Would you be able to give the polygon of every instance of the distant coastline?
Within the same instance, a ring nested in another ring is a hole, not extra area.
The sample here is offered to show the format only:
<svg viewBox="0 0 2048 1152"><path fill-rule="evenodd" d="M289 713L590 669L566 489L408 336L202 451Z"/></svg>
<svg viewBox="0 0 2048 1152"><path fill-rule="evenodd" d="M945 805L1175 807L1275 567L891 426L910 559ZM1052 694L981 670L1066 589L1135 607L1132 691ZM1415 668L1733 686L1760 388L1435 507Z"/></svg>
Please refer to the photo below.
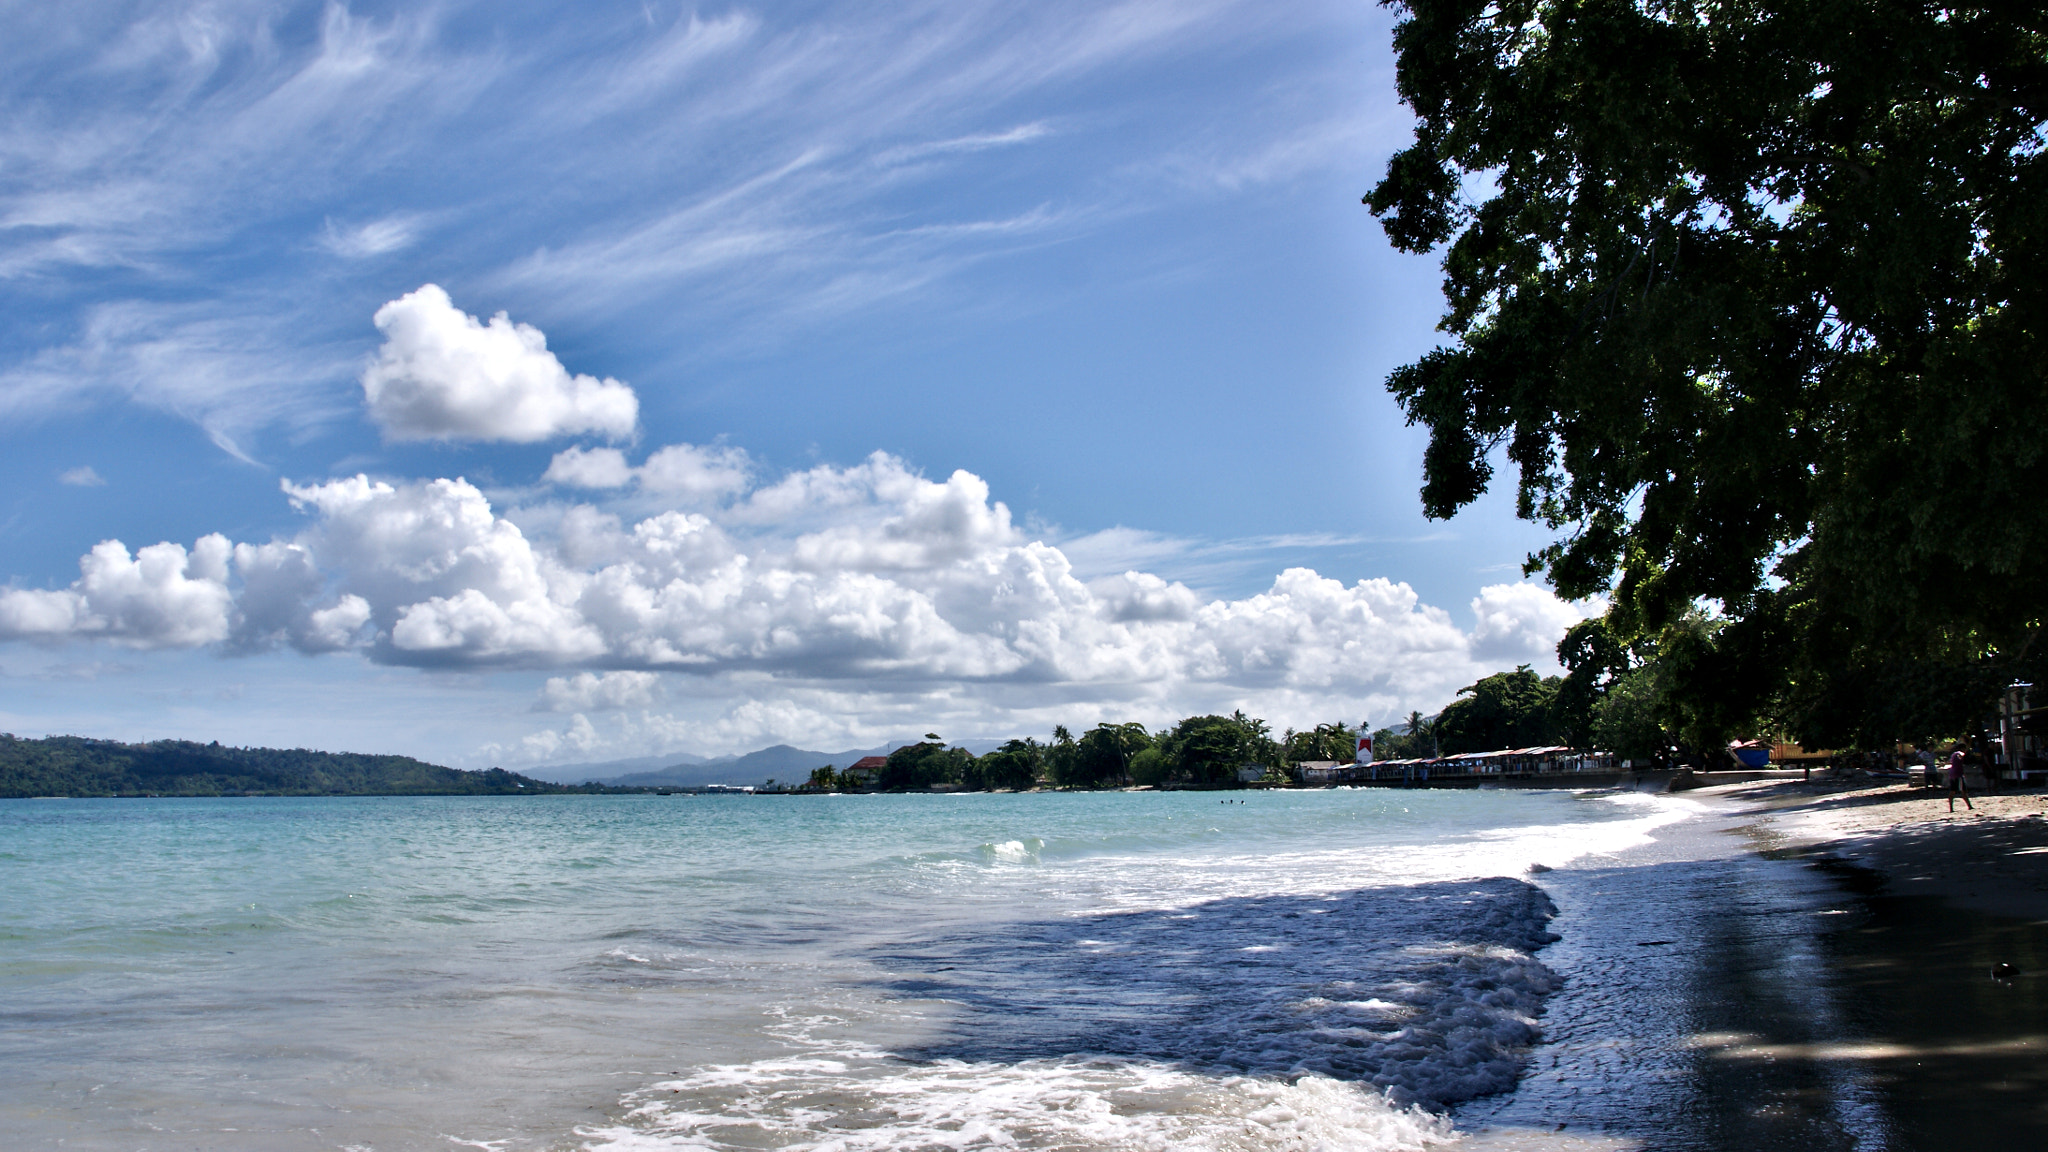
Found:
<svg viewBox="0 0 2048 1152"><path fill-rule="evenodd" d="M0 733L0 799L65 798L376 795L511 795L636 792L644 789L550 783L499 769L461 771L403 756L237 747L170 740L133 744L71 736L28 739Z"/></svg>

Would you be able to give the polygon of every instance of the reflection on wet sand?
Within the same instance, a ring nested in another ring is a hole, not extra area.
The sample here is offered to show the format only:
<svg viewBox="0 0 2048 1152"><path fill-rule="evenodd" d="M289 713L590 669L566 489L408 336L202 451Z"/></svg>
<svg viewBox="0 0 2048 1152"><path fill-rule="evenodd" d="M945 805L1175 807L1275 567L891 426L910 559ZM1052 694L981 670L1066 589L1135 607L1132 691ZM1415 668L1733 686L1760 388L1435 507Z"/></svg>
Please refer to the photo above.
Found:
<svg viewBox="0 0 2048 1152"><path fill-rule="evenodd" d="M1576 1132L1593 1148L1733 1150L2006 1147L2048 1131L2048 831L2039 794L2000 796L1989 810L1950 819L1927 796L1888 787L1766 786L1735 789L1709 816L1610 866L1565 870L1543 879L1561 909L1553 928L1564 938L1542 954L1565 982L1550 1004L1535 1066L1514 1095L1461 1108L1460 1126L1481 1129L1473 1146L1487 1150L1563 1148Z"/></svg>

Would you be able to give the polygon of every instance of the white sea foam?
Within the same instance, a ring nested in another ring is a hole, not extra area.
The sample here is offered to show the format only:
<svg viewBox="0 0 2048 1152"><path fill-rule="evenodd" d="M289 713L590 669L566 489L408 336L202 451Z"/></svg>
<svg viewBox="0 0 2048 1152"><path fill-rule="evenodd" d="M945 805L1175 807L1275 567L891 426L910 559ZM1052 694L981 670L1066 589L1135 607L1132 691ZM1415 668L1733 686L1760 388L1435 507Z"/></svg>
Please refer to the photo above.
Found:
<svg viewBox="0 0 2048 1152"><path fill-rule="evenodd" d="M1266 835L1240 850L1217 825L1197 823L1199 842L1163 852L1134 829L1091 844L1021 835L982 842L977 858L935 853L908 860L923 892L1001 894L1008 916L939 928L875 959L891 974L878 982L910 1015L939 1022L927 1041L888 1052L818 1038L820 1018L769 1030L791 1048L787 1057L703 1068L628 1096L623 1122L584 1133L592 1150L779 1148L823 1152L908 1148L1406 1149L1458 1139L1436 1108L1513 1088L1557 978L1538 958L1554 908L1542 890L1519 878L1533 858L1553 868L1623 852L1698 810L1692 803L1625 793L1587 798L1606 818L1458 832L1434 826L1364 851L1347 842L1277 851ZM865 1034L872 1020L842 1020L839 1034Z"/></svg>
<svg viewBox="0 0 2048 1152"><path fill-rule="evenodd" d="M1226 806L1205 794L985 796L949 804L924 797L704 801L686 811L624 797L550 806L397 801L172 802L31 810L0 821L14 855L0 895L0 917L20 926L21 1009L57 1023L0 1063L0 1081L72 1093L94 1118L229 1113L246 1132L298 1122L283 1104L304 1082L330 1076L335 1054L294 1047L336 1000L358 1025L343 1058L368 1069L355 1111L330 1117L332 1146L388 1146L398 1130L538 1147L871 1149L880 1147L1413 1148L1448 1139L1442 1108L1516 1085L1558 980L1543 963L1550 903L1539 887L1641 842L1692 807L1671 798L1364 791L1259 794ZM247 1045L191 1056L190 1020L201 1004ZM529 1046L512 1107L500 1047L515 1032ZM565 1143L592 1104L624 1094L627 1107ZM51 1114L15 1144L52 1144L75 1119ZM832 1015L814 1039L760 1023ZM142 862L115 882L91 863L117 854ZM323 972L361 972L338 993ZM195 857L211 885L189 890ZM134 1009L109 1015L109 988Z"/></svg>
<svg viewBox="0 0 2048 1152"><path fill-rule="evenodd" d="M676 1149L784 1149L790 1152L863 1152L886 1149L1075 1148L1304 1152L1388 1152L1441 1145L1456 1140L1448 1121L1415 1107L1401 1108L1371 1088L1311 1075L1294 1079L1207 1076L1153 1061L1106 1058L1039 1059L1013 1063L946 1061L916 1064L853 1054L834 1059L796 1059L717 1067L640 1092L628 1123L585 1131L586 1147L596 1152L648 1152Z"/></svg>
<svg viewBox="0 0 2048 1152"><path fill-rule="evenodd" d="M1532 860L1549 869L1615 857L1652 841L1660 828L1695 817L1704 809L1696 802L1660 795L1616 791L1587 797L1583 802L1624 816L1559 824L1523 825L1435 835L1419 842L1391 842L1363 850L1352 843L1276 850L1268 839L1247 851L1228 841L1176 846L1105 844L1088 849L1051 838L1021 837L982 845L982 863L1086 863L1064 875L1017 877L1034 891L1060 889L1103 912L1183 906L1219 898L1323 893L1494 876L1528 876ZM953 857L926 861L922 866L936 874L948 874L963 862ZM1203 832L1221 840L1224 834L1209 826Z"/></svg>
<svg viewBox="0 0 2048 1152"><path fill-rule="evenodd" d="M1038 862L1041 852L1045 846L1045 842L1035 837L981 845L981 851L985 859L991 862L1013 864Z"/></svg>
<svg viewBox="0 0 2048 1152"><path fill-rule="evenodd" d="M592 1150L779 1148L835 1152L904 1148L1308 1149L1415 1149L1455 1139L1447 1122L1427 1109L1511 1088L1557 978L1532 953L1551 939L1549 897L1521 880L1494 878L1315 895L1223 898L1181 908L1030 918L929 935L878 961L897 974L871 1011L927 1022L928 1040L889 1051L831 1037L869 1033L875 1020L859 1010L844 1018L794 1013L768 1032L789 1047L788 1055L749 1063L707 1066L634 1093L621 1123L584 1133Z"/></svg>

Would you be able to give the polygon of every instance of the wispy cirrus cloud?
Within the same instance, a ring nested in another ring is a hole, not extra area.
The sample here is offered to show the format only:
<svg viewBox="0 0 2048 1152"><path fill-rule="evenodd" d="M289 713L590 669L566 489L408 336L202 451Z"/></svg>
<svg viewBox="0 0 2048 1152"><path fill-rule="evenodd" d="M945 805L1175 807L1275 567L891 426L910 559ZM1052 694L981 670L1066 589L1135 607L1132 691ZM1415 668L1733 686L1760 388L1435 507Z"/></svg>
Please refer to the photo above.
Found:
<svg viewBox="0 0 2048 1152"><path fill-rule="evenodd" d="M792 12L741 5L714 13L655 8L561 24L547 7L491 6L492 38L472 34L481 5L459 2L375 18L332 3L222 3L135 16L127 6L84 4L39 11L0 51L0 230L0 289L35 314L34 337L0 344L0 404L20 414L118 398L186 414L233 443L273 420L326 420L346 411L353 371L303 347L364 338L355 309L304 308L279 325L277 299L339 291L320 261L409 262L413 282L459 280L549 319L575 314L594 324L625 323L641 308L683 309L712 341L912 299L972 306L930 291L973 265L1078 236L1158 203L1158 188L1102 178L1104 154L1125 174L1192 146L1179 136L1105 138L1102 108L1073 110L1073 86L1130 84L1142 70L1299 31L1238 0L838 6ZM1209 125L1201 147L1219 166L1272 147L1254 109L1237 121ZM211 387L184 369L211 343L203 324L237 330L236 360L290 369L211 374ZM207 320L121 323L200 302ZM1026 158L1054 144L1072 151L1056 166ZM44 385L54 369L72 384L60 394ZM1286 164L1314 162L1304 146Z"/></svg>
<svg viewBox="0 0 2048 1152"><path fill-rule="evenodd" d="M910 144L885 149L875 155L875 162L884 165L897 165L933 156L965 152L976 152L1031 142L1049 135L1051 130L1045 122L1039 121L1014 127L1000 132L965 135L948 139Z"/></svg>
<svg viewBox="0 0 2048 1152"><path fill-rule="evenodd" d="M1388 545L1419 545L1450 538L1448 528L1419 537L1394 539L1347 533L1289 533L1215 539L1185 536L1120 526L1080 535L1051 534L1083 579L1094 579L1133 570L1157 571L1204 591L1221 591L1263 581L1272 570L1296 565L1325 565L1335 556Z"/></svg>
<svg viewBox="0 0 2048 1152"><path fill-rule="evenodd" d="M324 220L316 241L322 248L336 255L352 259L359 259L383 255L409 248L419 240L425 217L419 213L396 213L381 218L354 225L340 224L332 218Z"/></svg>

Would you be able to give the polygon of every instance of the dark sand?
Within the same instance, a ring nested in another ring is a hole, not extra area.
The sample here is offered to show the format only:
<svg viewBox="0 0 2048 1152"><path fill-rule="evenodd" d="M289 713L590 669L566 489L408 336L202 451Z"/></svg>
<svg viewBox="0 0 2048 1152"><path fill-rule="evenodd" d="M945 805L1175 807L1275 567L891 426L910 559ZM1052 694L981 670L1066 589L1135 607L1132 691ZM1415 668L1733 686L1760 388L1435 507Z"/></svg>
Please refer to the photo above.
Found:
<svg viewBox="0 0 2048 1152"><path fill-rule="evenodd" d="M1860 1063L1891 1114L1898 1148L2041 1146L2048 1138L2048 815L2048 797L2035 790L1973 796L1974 812L1959 802L1951 815L1945 793L1904 784L1771 785L1737 790L1733 801L1765 817L1755 832L1768 851L1810 861L1860 897L1861 916L1826 936L1838 988L1857 1039L1814 1058Z"/></svg>
<svg viewBox="0 0 2048 1152"><path fill-rule="evenodd" d="M1656 843L1612 859L1582 861L1533 877L1558 900L1560 941L1542 955L1567 981L1545 1012L1545 1041L1532 1055L1532 1069L1513 1096L1466 1106L1457 1116L1478 1149L1818 1150L2048 1147L2048 829L2048 799L2037 792L1976 798L1978 813L1947 816L1945 799L1909 787L1761 782L1687 792L1706 817L1662 830Z"/></svg>

